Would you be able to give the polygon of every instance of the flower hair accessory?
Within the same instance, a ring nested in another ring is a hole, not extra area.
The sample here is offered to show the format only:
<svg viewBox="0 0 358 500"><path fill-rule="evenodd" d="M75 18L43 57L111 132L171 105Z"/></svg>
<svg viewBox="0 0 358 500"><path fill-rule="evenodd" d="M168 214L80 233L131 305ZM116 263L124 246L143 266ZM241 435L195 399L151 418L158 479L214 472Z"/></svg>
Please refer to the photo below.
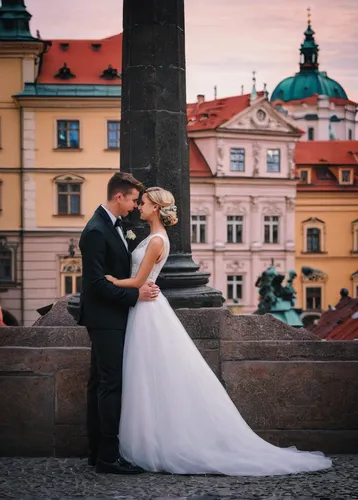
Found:
<svg viewBox="0 0 358 500"><path fill-rule="evenodd" d="M178 220L177 215L177 207L174 203L170 205L160 208L160 215L164 225L168 226L176 224Z"/></svg>
<svg viewBox="0 0 358 500"><path fill-rule="evenodd" d="M170 205L165 207L161 207L161 210L169 212L174 211L172 212L177 212L177 206L173 204Z"/></svg>

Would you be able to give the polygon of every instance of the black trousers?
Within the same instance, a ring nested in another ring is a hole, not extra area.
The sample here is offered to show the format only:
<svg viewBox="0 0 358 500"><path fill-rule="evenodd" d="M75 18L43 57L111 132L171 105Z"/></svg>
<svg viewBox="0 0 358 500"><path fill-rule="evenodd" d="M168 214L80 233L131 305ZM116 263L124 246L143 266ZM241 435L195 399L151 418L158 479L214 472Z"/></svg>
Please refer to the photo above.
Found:
<svg viewBox="0 0 358 500"><path fill-rule="evenodd" d="M107 330L87 329L92 343L90 372L87 390L87 429L90 453L108 462L114 462L119 456L119 442L118 438L121 409L122 383L122 374L124 339L125 330Z"/></svg>

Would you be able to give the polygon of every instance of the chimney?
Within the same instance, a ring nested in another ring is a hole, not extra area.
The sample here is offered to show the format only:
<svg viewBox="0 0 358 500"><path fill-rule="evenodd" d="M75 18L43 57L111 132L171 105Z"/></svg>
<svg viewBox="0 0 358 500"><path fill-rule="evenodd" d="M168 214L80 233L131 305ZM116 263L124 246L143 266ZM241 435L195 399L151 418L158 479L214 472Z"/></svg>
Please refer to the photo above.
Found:
<svg viewBox="0 0 358 500"><path fill-rule="evenodd" d="M205 102L205 95L202 94L198 94L197 97L197 103L200 104L204 102Z"/></svg>

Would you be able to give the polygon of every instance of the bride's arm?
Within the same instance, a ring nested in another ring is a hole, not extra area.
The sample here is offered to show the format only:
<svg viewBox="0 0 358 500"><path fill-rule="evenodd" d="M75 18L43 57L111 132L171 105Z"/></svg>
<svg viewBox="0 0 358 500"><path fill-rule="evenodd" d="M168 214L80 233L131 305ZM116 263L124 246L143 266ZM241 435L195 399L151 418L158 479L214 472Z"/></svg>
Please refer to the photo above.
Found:
<svg viewBox="0 0 358 500"><path fill-rule="evenodd" d="M116 286L124 288L139 288L146 283L149 275L154 265L162 254L163 252L164 244L162 238L158 237L153 237L150 241L148 245L143 259L137 273L135 277L121 280L115 278L109 275L106 275L107 280L112 282Z"/></svg>

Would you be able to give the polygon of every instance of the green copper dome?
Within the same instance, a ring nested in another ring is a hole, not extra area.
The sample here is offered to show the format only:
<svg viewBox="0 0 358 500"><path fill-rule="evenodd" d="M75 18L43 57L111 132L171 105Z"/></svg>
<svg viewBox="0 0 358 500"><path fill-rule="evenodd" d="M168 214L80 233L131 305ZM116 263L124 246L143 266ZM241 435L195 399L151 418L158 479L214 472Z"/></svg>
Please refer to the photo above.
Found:
<svg viewBox="0 0 358 500"><path fill-rule="evenodd" d="M0 0L0 41L38 41L31 34L29 24L32 16L26 9L24 0Z"/></svg>
<svg viewBox="0 0 358 500"><path fill-rule="evenodd" d="M347 95L342 86L337 82L327 76L326 72L319 71L318 55L319 49L315 41L314 36L315 32L313 31L309 20L308 26L305 32L305 38L300 50L301 57L300 64L300 70L295 76L289 77L280 82L274 90L271 97L271 101L279 100L284 101L298 100L309 97L316 94L339 98L348 99Z"/></svg>
<svg viewBox="0 0 358 500"><path fill-rule="evenodd" d="M299 100L316 94L348 99L347 94L339 83L327 76L325 72L313 71L309 73L298 73L293 77L288 77L277 85L272 94L271 101L280 100L284 101Z"/></svg>

